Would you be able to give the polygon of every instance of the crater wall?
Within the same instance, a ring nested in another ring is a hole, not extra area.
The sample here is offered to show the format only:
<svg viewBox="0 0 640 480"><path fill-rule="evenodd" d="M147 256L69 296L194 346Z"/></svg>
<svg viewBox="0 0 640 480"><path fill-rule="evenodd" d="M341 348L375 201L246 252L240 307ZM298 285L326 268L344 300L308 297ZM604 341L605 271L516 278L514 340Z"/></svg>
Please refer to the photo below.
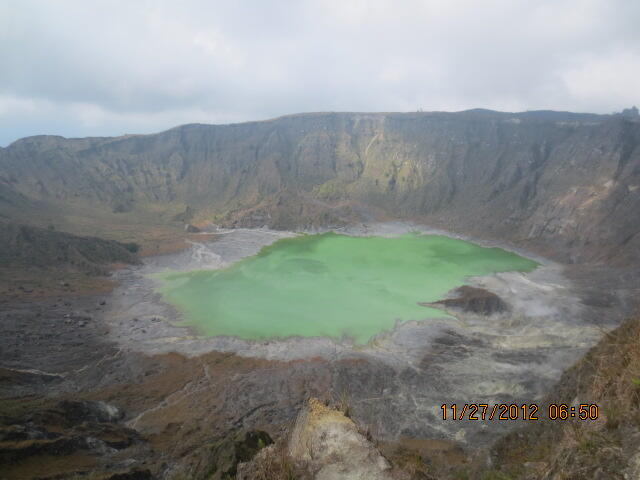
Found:
<svg viewBox="0 0 640 480"><path fill-rule="evenodd" d="M0 215L30 223L53 223L73 233L97 232L116 237L109 225L124 218L135 219L142 229L148 225L210 220L228 226L267 226L283 229L336 225L382 217L411 219L482 238L506 240L565 262L637 262L640 258L640 121L623 116L545 112L505 113L475 110L456 113L419 113L393 114L326 113L294 115L267 121L228 125L187 125L154 135L75 139L47 136L25 138L0 151Z"/></svg>

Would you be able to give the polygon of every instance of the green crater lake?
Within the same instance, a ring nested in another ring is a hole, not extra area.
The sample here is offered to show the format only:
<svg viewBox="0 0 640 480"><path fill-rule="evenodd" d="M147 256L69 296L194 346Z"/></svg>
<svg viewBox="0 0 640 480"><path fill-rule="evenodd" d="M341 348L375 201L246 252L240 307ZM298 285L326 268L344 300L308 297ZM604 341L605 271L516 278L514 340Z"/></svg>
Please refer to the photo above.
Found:
<svg viewBox="0 0 640 480"><path fill-rule="evenodd" d="M228 335L254 340L296 336L313 337L351 338L355 343L363 344L379 332L391 330L397 321L421 320L446 316L441 310L419 306L418 302L438 301L450 290L465 283L467 277L510 271L530 271L536 268L536 262L499 248L485 248L469 242L440 235L406 234L395 238L373 237L355 237L332 233L318 235L306 235L280 240L260 251L257 255L243 259L225 269L162 274L158 276L163 284L160 290L165 300L172 304L183 314L186 323L208 336Z"/></svg>

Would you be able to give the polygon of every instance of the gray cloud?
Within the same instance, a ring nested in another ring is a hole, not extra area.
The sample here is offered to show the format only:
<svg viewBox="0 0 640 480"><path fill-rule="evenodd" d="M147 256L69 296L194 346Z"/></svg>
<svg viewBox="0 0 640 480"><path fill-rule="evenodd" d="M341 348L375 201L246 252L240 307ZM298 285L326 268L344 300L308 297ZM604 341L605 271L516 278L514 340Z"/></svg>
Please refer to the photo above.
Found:
<svg viewBox="0 0 640 480"><path fill-rule="evenodd" d="M458 1L380 0L165 1L0 1L0 146L22 136L44 133L77 136L151 132L190 122L222 123L258 119L305 111L368 111L455 110L478 107L506 110L553 109L609 113L640 102L637 81L640 76L640 2L621 0Z"/></svg>

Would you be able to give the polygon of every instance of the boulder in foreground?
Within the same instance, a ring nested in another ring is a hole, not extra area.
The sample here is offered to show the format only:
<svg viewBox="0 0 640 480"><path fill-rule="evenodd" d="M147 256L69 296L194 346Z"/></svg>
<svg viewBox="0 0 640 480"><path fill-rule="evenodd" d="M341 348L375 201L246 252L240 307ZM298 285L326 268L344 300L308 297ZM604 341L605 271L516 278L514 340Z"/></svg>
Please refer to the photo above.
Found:
<svg viewBox="0 0 640 480"><path fill-rule="evenodd" d="M359 430L356 424L339 411L326 406L315 398L311 398L298 416L293 429L286 444L274 445L263 449L252 461L239 466L237 479L242 480L265 478L308 478L316 480L354 480L358 479L377 480L388 480L404 477L394 475L391 465Z"/></svg>

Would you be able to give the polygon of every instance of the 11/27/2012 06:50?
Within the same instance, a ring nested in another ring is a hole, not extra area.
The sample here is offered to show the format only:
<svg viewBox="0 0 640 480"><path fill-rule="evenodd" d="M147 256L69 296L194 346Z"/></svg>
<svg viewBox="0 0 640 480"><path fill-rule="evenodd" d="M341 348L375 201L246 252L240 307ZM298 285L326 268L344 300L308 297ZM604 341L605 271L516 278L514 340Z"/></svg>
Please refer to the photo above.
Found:
<svg viewBox="0 0 640 480"><path fill-rule="evenodd" d="M564 404L549 404L546 409L534 403L528 404L486 404L474 403L468 404L441 404L442 420L528 420L535 421L541 419L540 414L546 411L546 418L552 420L567 420L571 419L590 420L596 420L599 415L599 406L595 404L582 404L575 406Z"/></svg>

